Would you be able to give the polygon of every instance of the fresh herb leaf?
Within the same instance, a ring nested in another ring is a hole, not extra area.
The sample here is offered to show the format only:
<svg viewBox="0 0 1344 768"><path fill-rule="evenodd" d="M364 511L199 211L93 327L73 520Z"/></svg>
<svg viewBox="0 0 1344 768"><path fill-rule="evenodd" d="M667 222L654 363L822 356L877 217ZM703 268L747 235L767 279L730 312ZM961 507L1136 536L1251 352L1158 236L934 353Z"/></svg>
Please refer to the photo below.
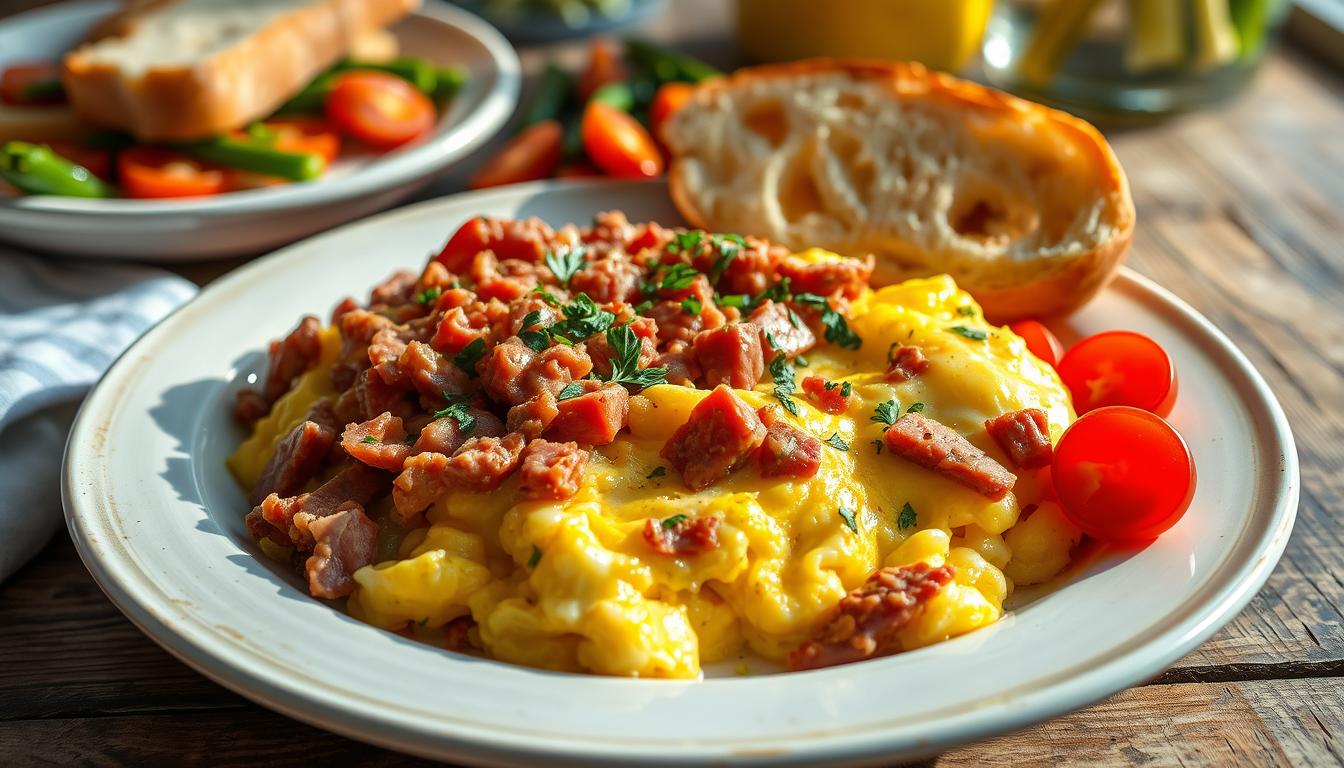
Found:
<svg viewBox="0 0 1344 768"><path fill-rule="evenodd" d="M923 402L917 402L910 405L907 409L906 413L916 413L924 411L925 406Z"/></svg>
<svg viewBox="0 0 1344 768"><path fill-rule="evenodd" d="M785 277L778 282L768 287L749 302L748 308L753 309L761 304L767 299L779 303L786 301L790 298L790 289L791 283L790 278Z"/></svg>
<svg viewBox="0 0 1344 768"><path fill-rule="evenodd" d="M962 336L968 339L980 341L986 340L988 336L986 332L982 330L959 325L946 329L948 331Z"/></svg>
<svg viewBox="0 0 1344 768"><path fill-rule="evenodd" d="M849 349L859 349L862 344L862 339L850 329L844 316L832 308L825 297L814 294L806 293L794 295L794 300L803 305L817 308L820 312L820 316L824 331L824 336L827 341Z"/></svg>
<svg viewBox="0 0 1344 768"><path fill-rule="evenodd" d="M571 278L585 264L585 248L580 245L571 248L565 247L558 250L546 250L544 257L545 264L563 286L568 287Z"/></svg>
<svg viewBox="0 0 1344 768"><path fill-rule="evenodd" d="M416 435L407 435L404 440L405 444L409 445L413 445L418 439L418 434Z"/></svg>
<svg viewBox="0 0 1344 768"><path fill-rule="evenodd" d="M361 442L368 444L375 444L380 442L375 436L369 435L362 438Z"/></svg>
<svg viewBox="0 0 1344 768"><path fill-rule="evenodd" d="M702 305L701 301L693 296L689 296L681 301L681 308L685 314L693 316L699 316L702 310Z"/></svg>
<svg viewBox="0 0 1344 768"><path fill-rule="evenodd" d="M731 294L729 295L716 296L716 302L719 307L726 307L743 308L749 304L751 297L746 294Z"/></svg>
<svg viewBox="0 0 1344 768"><path fill-rule="evenodd" d="M616 319L614 314L601 308L585 293L580 293L572 303L561 308L565 319L552 326L550 332L552 336L561 335L572 341L581 341L606 330L612 326Z"/></svg>
<svg viewBox="0 0 1344 768"><path fill-rule="evenodd" d="M746 241L741 236L734 234L722 234L712 236L712 241L719 251L719 255L712 266L708 276L711 283L716 285L728 267L739 254L742 248L746 247Z"/></svg>
<svg viewBox="0 0 1344 768"><path fill-rule="evenodd" d="M477 376L476 366L483 357L486 351L486 344L483 338L476 338L468 344L458 353L453 357L453 361L457 367L472 377Z"/></svg>
<svg viewBox="0 0 1344 768"><path fill-rule="evenodd" d="M675 527L688 519L685 514L676 514L663 520L661 524L663 529L670 529Z"/></svg>
<svg viewBox="0 0 1344 768"><path fill-rule="evenodd" d="M796 391L796 383L793 369L785 355L781 353L776 355L769 365L770 371L774 385L772 394L791 415L800 416L798 407L791 397Z"/></svg>
<svg viewBox="0 0 1344 768"><path fill-rule="evenodd" d="M847 381L842 383L841 388L841 397L847 398L851 396L852 392L852 383Z"/></svg>
<svg viewBox="0 0 1344 768"><path fill-rule="evenodd" d="M451 417L456 421L460 432L467 435L472 432L476 425L476 417L467 409L470 401L470 395L457 395L446 392L441 393L448 404L445 408L435 411L432 418L437 419Z"/></svg>
<svg viewBox="0 0 1344 768"><path fill-rule="evenodd" d="M799 355L794 358L795 366L805 368L809 366L809 361L803 355Z"/></svg>
<svg viewBox="0 0 1344 768"><path fill-rule="evenodd" d="M607 380L612 383L619 383L638 388L644 388L666 382L667 367L638 369L642 343L628 324L607 328L606 338L612 352L610 360L611 374Z"/></svg>
<svg viewBox="0 0 1344 768"><path fill-rule="evenodd" d="M415 296L415 301L421 305L428 306L436 302L442 294L442 288L435 286L426 289Z"/></svg>
<svg viewBox="0 0 1344 768"><path fill-rule="evenodd" d="M652 290L645 291L650 293L661 291L680 291L689 287L700 273L690 264L680 262L661 268L654 275L662 274L661 279L657 279L651 284Z"/></svg>
<svg viewBox="0 0 1344 768"><path fill-rule="evenodd" d="M528 561L528 568L535 568L539 563L542 557L542 551L534 544L531 555Z"/></svg>
<svg viewBox="0 0 1344 768"><path fill-rule="evenodd" d="M841 438L838 433L834 433L823 442L840 451L848 451L851 445Z"/></svg>
<svg viewBox="0 0 1344 768"><path fill-rule="evenodd" d="M870 420L884 425L884 431L895 423L900 414L900 408L898 403L893 399L877 405L874 414Z"/></svg>
<svg viewBox="0 0 1344 768"><path fill-rule="evenodd" d="M528 330L519 332L519 339L533 351L540 352L546 349L550 344L550 336L544 331L538 331Z"/></svg>
<svg viewBox="0 0 1344 768"><path fill-rule="evenodd" d="M549 306L557 307L561 305L560 300L553 294L547 291L543 286L539 285L534 288L532 292L538 294Z"/></svg>
<svg viewBox="0 0 1344 768"><path fill-rule="evenodd" d="M634 306L633 310L636 315L646 315L652 308L654 303L650 300L645 300Z"/></svg>
<svg viewBox="0 0 1344 768"><path fill-rule="evenodd" d="M528 329L538 324L541 318L541 314L539 310L532 310L525 315L520 326L520 329Z"/></svg>
<svg viewBox="0 0 1344 768"><path fill-rule="evenodd" d="M870 441L875 447L876 454L881 455L883 448L883 441L881 438L877 438Z"/></svg>
<svg viewBox="0 0 1344 768"><path fill-rule="evenodd" d="M556 401L561 401L574 398L583 394L583 386L578 382L570 382L563 387L556 396Z"/></svg>
<svg viewBox="0 0 1344 768"><path fill-rule="evenodd" d="M670 254L676 254L686 252L693 252L698 249L699 245L705 234L702 230L692 230L685 232L679 232L675 234L673 240L666 246L665 251Z"/></svg>
<svg viewBox="0 0 1344 768"><path fill-rule="evenodd" d="M804 326L801 318L792 307L788 307L787 312L790 322L796 329L802 330Z"/></svg>
<svg viewBox="0 0 1344 768"><path fill-rule="evenodd" d="M652 479L662 477L666 475L666 471L665 467L660 465L654 468L646 477L646 479Z"/></svg>
<svg viewBox="0 0 1344 768"><path fill-rule="evenodd" d="M910 503L906 502L903 506L898 518L898 526L900 530L904 530L908 528L914 528L917 524L917 516L916 512Z"/></svg>
<svg viewBox="0 0 1344 768"><path fill-rule="evenodd" d="M857 521L854 512L842 506L838 507L838 513L848 528L857 535L858 531Z"/></svg>
<svg viewBox="0 0 1344 768"><path fill-rule="evenodd" d="M974 308L967 306L960 306L956 308L956 312L960 315L965 316L974 316L977 314Z"/></svg>
<svg viewBox="0 0 1344 768"><path fill-rule="evenodd" d="M781 351L781 346L772 332L768 331L766 333L767 344L772 351Z"/></svg>

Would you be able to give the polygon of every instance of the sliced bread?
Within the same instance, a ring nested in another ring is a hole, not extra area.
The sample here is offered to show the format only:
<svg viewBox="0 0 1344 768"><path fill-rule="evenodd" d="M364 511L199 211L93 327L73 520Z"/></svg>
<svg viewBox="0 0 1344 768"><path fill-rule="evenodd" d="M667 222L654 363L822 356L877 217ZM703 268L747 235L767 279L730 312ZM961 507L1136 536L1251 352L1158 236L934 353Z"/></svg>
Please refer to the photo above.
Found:
<svg viewBox="0 0 1344 768"><path fill-rule="evenodd" d="M799 249L815 245L851 256L876 255L875 283L884 284L915 276L948 273L979 299L989 316L1000 321L1068 312L1090 299L1107 281L1127 252L1136 218L1126 178L1107 142L1093 126L1073 116L913 64L813 60L747 69L701 84L691 101L663 126L662 138L672 156L668 177L672 196L681 213L697 228L757 235Z"/></svg>
<svg viewBox="0 0 1344 768"><path fill-rule="evenodd" d="M418 6L420 0L132 0L124 10L97 26L90 41L65 57L63 81L70 103L81 119L97 126L124 130L145 141L192 140L227 132L268 114L351 50L359 39L396 21Z"/></svg>

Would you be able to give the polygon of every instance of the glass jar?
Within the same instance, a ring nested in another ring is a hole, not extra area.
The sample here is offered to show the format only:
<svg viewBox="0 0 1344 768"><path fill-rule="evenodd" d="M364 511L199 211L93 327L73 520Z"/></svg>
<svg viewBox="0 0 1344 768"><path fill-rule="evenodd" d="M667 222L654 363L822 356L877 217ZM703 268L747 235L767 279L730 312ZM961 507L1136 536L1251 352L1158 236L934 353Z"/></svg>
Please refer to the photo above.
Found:
<svg viewBox="0 0 1344 768"><path fill-rule="evenodd" d="M994 85L1102 121L1159 116L1209 105L1238 93L1249 81L1288 8L1287 0L998 0L981 46L985 75Z"/></svg>

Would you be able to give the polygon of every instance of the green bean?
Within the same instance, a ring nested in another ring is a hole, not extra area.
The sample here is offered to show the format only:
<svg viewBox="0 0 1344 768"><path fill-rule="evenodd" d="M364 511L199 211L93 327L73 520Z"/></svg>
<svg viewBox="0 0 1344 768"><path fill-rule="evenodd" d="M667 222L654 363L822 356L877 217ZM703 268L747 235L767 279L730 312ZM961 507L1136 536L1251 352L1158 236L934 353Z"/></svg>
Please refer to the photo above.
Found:
<svg viewBox="0 0 1344 768"><path fill-rule="evenodd" d="M572 76L554 64L548 64L540 78L537 90L532 100L527 113L517 129L520 130L549 119L558 119L573 89Z"/></svg>
<svg viewBox="0 0 1344 768"><path fill-rule="evenodd" d="M316 78L276 110L276 115L314 114L323 112L326 99L336 79L341 73L355 70L378 71L394 75L410 83L441 106L460 90L466 79L464 71L457 68L437 68L426 59L415 57L403 57L392 61L382 62L367 62L355 60L344 60L330 70Z"/></svg>
<svg viewBox="0 0 1344 768"><path fill-rule="evenodd" d="M354 70L366 70L379 71L395 75L408 82L427 95L433 95L437 85L438 75L433 65L425 59L413 57L403 57L385 62L369 62L354 60L346 60L337 64L333 71L338 72Z"/></svg>
<svg viewBox="0 0 1344 768"><path fill-rule="evenodd" d="M612 82L601 87L590 97L589 101L599 101L622 111L630 111L634 106L634 97L630 84L623 82Z"/></svg>
<svg viewBox="0 0 1344 768"><path fill-rule="evenodd" d="M0 177L26 194L41 194L88 198L103 198L113 196L113 189L85 168L56 155L49 146L17 141L9 141L0 148Z"/></svg>
<svg viewBox="0 0 1344 768"><path fill-rule="evenodd" d="M321 113L324 108L326 98L332 87L335 77L333 73L326 73L313 80L298 93L278 108L275 113L284 115Z"/></svg>
<svg viewBox="0 0 1344 768"><path fill-rule="evenodd" d="M325 170L325 159L316 153L290 152L277 149L253 138L222 137L208 141L178 145L178 149L197 158L224 166L294 181L301 181L316 178Z"/></svg>
<svg viewBox="0 0 1344 768"><path fill-rule="evenodd" d="M648 42L634 38L626 38L624 42L628 56L636 63L652 72L660 83L675 81L699 82L705 79L722 74L719 70L698 59L676 51L669 50Z"/></svg>
<svg viewBox="0 0 1344 768"><path fill-rule="evenodd" d="M436 84L431 96L432 100L442 109L461 89L466 83L466 74L461 68L451 67L449 68L441 68L436 70Z"/></svg>

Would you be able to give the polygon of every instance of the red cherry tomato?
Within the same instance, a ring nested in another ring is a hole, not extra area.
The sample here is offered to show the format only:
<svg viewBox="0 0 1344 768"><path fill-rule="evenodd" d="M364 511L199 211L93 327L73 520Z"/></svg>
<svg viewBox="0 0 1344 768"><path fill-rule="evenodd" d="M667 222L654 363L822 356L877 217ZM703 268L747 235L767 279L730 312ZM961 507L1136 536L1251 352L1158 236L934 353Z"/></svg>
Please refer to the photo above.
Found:
<svg viewBox="0 0 1344 768"><path fill-rule="evenodd" d="M468 182L469 189L478 189L546 178L552 174L562 159L564 129L557 120L543 120L521 131L491 157L472 176Z"/></svg>
<svg viewBox="0 0 1344 768"><path fill-rule="evenodd" d="M65 99L61 85L60 70L58 63L42 61L13 64L0 73L0 101L17 106L32 106L62 103Z"/></svg>
<svg viewBox="0 0 1344 768"><path fill-rule="evenodd" d="M117 164L120 185L127 196L134 198L166 198L207 196L222 193L229 188L231 181L228 171L201 162L180 153L165 148L140 145L127 148L118 155Z"/></svg>
<svg viewBox="0 0 1344 768"><path fill-rule="evenodd" d="M586 107L581 122L582 145L588 158L608 175L623 178L640 178L657 176L663 172L663 159L653 140L641 124L631 115L600 101L590 101Z"/></svg>
<svg viewBox="0 0 1344 768"><path fill-rule="evenodd" d="M274 135L274 146L279 150L293 152L305 152L320 155L329 166L338 156L340 149L340 135L328 122L319 119L287 118L278 118L265 121L263 125L265 129Z"/></svg>
<svg viewBox="0 0 1344 768"><path fill-rule="evenodd" d="M1072 394L1074 409L1080 414L1105 406L1124 405L1143 409L1165 417L1174 405L1178 387L1176 370L1169 355L1157 342L1142 334L1131 331L1108 331L1085 338L1070 348L1057 365L1059 375Z"/></svg>
<svg viewBox="0 0 1344 768"><path fill-rule="evenodd" d="M388 149L404 144L429 133L435 124L435 108L429 98L405 80L387 73L372 71L352 71L338 77L327 97L325 104L326 115L343 133L374 147Z"/></svg>
<svg viewBox="0 0 1344 768"><path fill-rule="evenodd" d="M1035 356L1053 367L1057 365L1059 360L1064 353L1063 346L1055 335L1043 324L1034 320L1021 320L1009 324L1009 328L1026 342L1028 350Z"/></svg>
<svg viewBox="0 0 1344 768"><path fill-rule="evenodd" d="M1090 537L1109 543L1130 543L1151 540L1174 525L1181 518L1191 502L1197 480L1193 457L1181 436L1161 418L1145 410L1123 406L1109 406L1089 412L1068 428L1054 449L1052 480L1060 505L1067 516Z"/></svg>
<svg viewBox="0 0 1344 768"><path fill-rule="evenodd" d="M669 82L660 87L656 93L649 110L649 120L650 130L654 137L661 140L661 130L666 121L689 101L695 92L695 86L689 83L679 82Z"/></svg>

